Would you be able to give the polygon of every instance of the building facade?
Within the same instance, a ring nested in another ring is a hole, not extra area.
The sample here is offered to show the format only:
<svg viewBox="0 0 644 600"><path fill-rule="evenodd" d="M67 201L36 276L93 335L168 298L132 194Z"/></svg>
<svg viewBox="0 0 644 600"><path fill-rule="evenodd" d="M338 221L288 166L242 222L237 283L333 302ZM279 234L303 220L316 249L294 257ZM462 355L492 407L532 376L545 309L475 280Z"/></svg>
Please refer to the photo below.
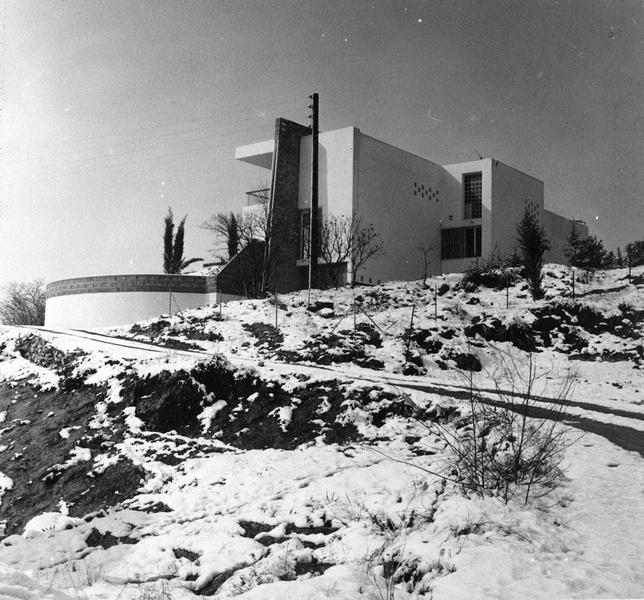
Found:
<svg viewBox="0 0 644 600"><path fill-rule="evenodd" d="M432 274L462 271L478 261L511 254L515 251L517 226L527 208L543 224L552 245L547 261L565 263L564 249L572 224L570 220L544 208L544 182L491 158L448 165L440 165L364 134L358 128L348 127L319 134L319 209L322 223L332 216L359 217L364 224L372 224L380 236L385 253L371 259L356 274L348 260L346 277L368 285L393 280L413 280L423 277L425 253L427 249ZM284 119L277 119L274 139L236 148L237 159L271 171L270 210L273 221L273 234L267 251L279 249L284 254L273 274L273 288L282 292L305 288L307 262L305 242L307 238L311 193L312 137L308 128ZM297 235L279 232L287 214L296 214ZM587 234L586 226L577 221L576 226L582 235Z"/></svg>

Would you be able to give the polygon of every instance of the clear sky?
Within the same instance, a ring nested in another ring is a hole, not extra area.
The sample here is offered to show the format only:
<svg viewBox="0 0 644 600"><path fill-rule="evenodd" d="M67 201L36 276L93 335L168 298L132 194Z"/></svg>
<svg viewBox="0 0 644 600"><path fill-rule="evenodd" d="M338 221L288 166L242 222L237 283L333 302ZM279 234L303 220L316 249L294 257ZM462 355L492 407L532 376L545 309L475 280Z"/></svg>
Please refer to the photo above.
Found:
<svg viewBox="0 0 644 600"><path fill-rule="evenodd" d="M211 257L212 238L198 226L211 213L240 207L244 192L255 188L266 172L234 160L234 146L271 137L276 115L306 122L308 94L319 91L322 130L354 125L366 133L444 165L489 155L545 181L545 207L585 221L610 249L644 236L644 106L644 4L638 0L558 0L1 0L0 9L0 283L39 276L47 280L95 274L161 271L163 218L169 205L179 217L187 213L186 255Z"/></svg>

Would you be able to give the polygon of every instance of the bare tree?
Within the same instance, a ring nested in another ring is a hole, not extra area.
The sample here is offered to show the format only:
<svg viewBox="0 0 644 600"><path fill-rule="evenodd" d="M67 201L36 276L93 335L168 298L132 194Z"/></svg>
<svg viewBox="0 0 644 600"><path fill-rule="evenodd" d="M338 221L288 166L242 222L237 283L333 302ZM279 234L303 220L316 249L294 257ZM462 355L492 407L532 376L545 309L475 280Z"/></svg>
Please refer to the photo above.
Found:
<svg viewBox="0 0 644 600"><path fill-rule="evenodd" d="M0 317L5 325L44 325L45 313L46 295L44 283L40 278L29 282L12 282L6 288L5 297L0 304Z"/></svg>
<svg viewBox="0 0 644 600"><path fill-rule="evenodd" d="M258 297L264 295L270 271L270 267L274 260L269 260L266 250L271 236L271 220L269 198L267 193L255 195L256 203L253 208L242 213L217 213L213 214L201 224L201 228L211 231L215 236L217 245L227 247L229 261L235 257L236 267L240 271L241 283L246 297Z"/></svg>
<svg viewBox="0 0 644 600"><path fill-rule="evenodd" d="M231 213L215 213L199 226L211 232L217 237L216 243L227 248L228 254L228 259L230 259L253 240L266 241L269 236L269 222L268 201L264 200L258 203L255 210L239 214Z"/></svg>
<svg viewBox="0 0 644 600"><path fill-rule="evenodd" d="M325 268L330 284L334 287L338 287L341 283L341 277L346 268L351 256L352 243L351 245L352 229L350 220L343 216L337 217L332 215L327 221L323 222L319 230L320 239L319 246L320 257L325 263Z"/></svg>
<svg viewBox="0 0 644 600"><path fill-rule="evenodd" d="M372 224L364 225L360 216L351 217L331 215L320 227L320 242L319 246L320 256L325 262L327 271L331 285L338 287L342 273L348 264L351 263L353 276L351 284L355 283L356 273L361 268L373 257L383 253L383 246L380 240L380 235Z"/></svg>
<svg viewBox="0 0 644 600"><path fill-rule="evenodd" d="M431 261L431 253L433 250L433 245L429 244L423 244L419 246L419 250L422 252L423 258L423 287L427 288L428 286L426 281L430 273L429 273Z"/></svg>
<svg viewBox="0 0 644 600"><path fill-rule="evenodd" d="M241 213L214 213L200 227L214 233L218 244L230 248L236 232L238 244L240 266L244 263L242 270L248 274L248 281L243 282L249 296L263 296L271 286L271 275L279 265L288 259L290 243L297 243L299 231L297 216L297 211L278 206L271 208L268 184L260 184L261 189L254 193L255 205ZM271 244L271 237L288 243Z"/></svg>

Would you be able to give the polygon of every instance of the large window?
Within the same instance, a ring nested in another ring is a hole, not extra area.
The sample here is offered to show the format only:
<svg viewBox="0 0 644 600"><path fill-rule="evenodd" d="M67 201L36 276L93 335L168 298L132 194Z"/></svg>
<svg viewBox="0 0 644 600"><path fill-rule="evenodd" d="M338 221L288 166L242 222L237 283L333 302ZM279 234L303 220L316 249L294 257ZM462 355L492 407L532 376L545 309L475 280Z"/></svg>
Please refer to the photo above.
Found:
<svg viewBox="0 0 644 600"><path fill-rule="evenodd" d="M464 219L474 219L481 218L482 214L482 173L477 173L465 174L463 177L464 214Z"/></svg>
<svg viewBox="0 0 644 600"><path fill-rule="evenodd" d="M441 233L441 259L451 259L481 257L481 225L474 227L467 227L448 229L443 229Z"/></svg>

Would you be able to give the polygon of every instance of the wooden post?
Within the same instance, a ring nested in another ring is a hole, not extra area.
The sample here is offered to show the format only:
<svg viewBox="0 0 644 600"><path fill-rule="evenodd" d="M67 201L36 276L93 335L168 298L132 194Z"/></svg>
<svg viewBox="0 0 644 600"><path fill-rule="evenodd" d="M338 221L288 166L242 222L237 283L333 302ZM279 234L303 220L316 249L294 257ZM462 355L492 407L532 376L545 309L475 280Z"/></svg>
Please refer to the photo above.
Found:
<svg viewBox="0 0 644 600"><path fill-rule="evenodd" d="M573 302L575 299L575 275L574 268L571 269L572 273L572 296Z"/></svg>
<svg viewBox="0 0 644 600"><path fill-rule="evenodd" d="M278 295L276 291L274 295L275 303L275 329L279 328L278 327Z"/></svg>
<svg viewBox="0 0 644 600"><path fill-rule="evenodd" d="M434 285L434 318L436 322L437 320L437 287L435 283Z"/></svg>
<svg viewBox="0 0 644 600"><path fill-rule="evenodd" d="M411 316L409 329L407 338L407 342L405 354L405 361L409 363L409 355L410 347L412 332L414 318L415 310L415 304L412 308L412 312Z"/></svg>
<svg viewBox="0 0 644 600"><path fill-rule="evenodd" d="M222 314L222 293L223 292L219 291L219 316L221 320Z"/></svg>
<svg viewBox="0 0 644 600"><path fill-rule="evenodd" d="M318 220L318 146L319 120L319 96L317 92L310 96L312 103L310 107L312 110L311 118L312 122L311 130L312 134L311 197L310 211L309 240L309 305L310 303L310 289L317 286L318 256L319 252L318 247L318 231L319 227Z"/></svg>
<svg viewBox="0 0 644 600"><path fill-rule="evenodd" d="M356 307L355 292L355 288L352 288L353 304L353 328L355 332L356 326Z"/></svg>
<svg viewBox="0 0 644 600"><path fill-rule="evenodd" d="M510 308L509 307L509 275L506 271L505 275L506 293L506 309Z"/></svg>

